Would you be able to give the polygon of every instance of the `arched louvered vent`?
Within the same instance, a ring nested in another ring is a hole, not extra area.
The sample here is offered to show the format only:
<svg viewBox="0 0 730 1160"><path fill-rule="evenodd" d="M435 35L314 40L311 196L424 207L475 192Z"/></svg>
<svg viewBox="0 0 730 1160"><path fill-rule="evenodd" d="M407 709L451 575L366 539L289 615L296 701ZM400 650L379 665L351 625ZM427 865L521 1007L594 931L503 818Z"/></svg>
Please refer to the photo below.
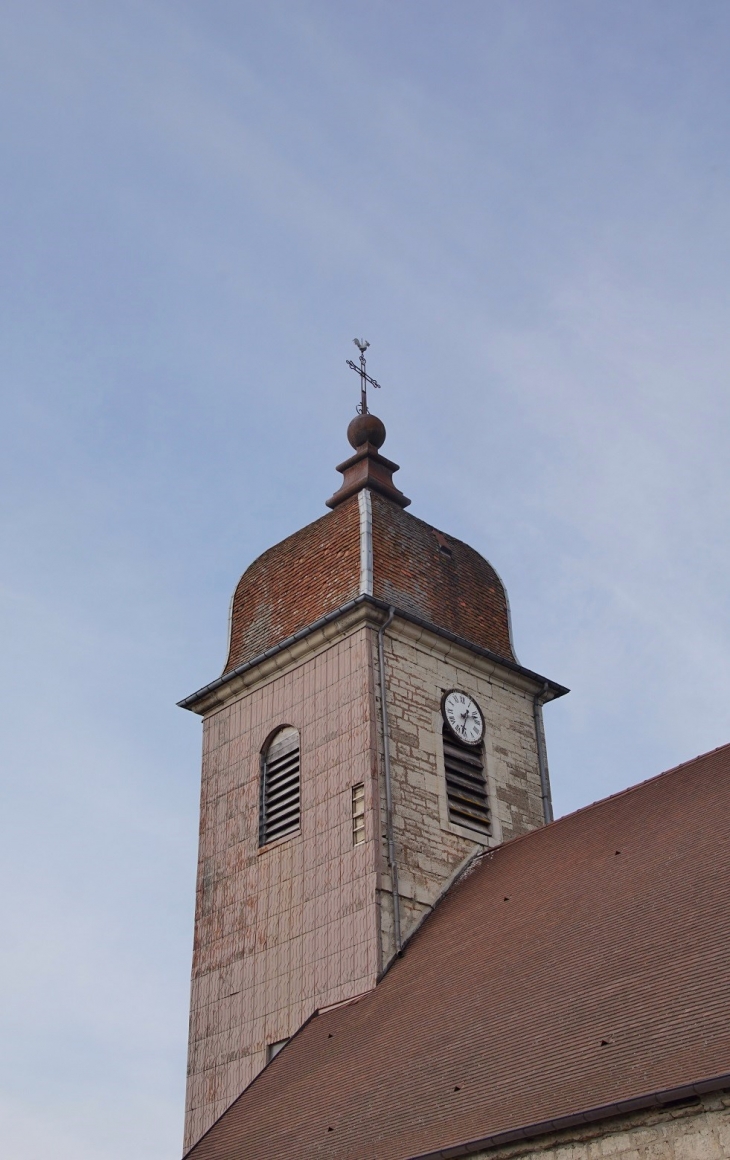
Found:
<svg viewBox="0 0 730 1160"><path fill-rule="evenodd" d="M450 822L487 834L491 833L489 803L484 769L483 746L473 747L459 743L445 725L443 731L443 750Z"/></svg>
<svg viewBox="0 0 730 1160"><path fill-rule="evenodd" d="M287 836L300 828L300 752L298 731L291 727L284 727L276 734L263 754L261 762L261 775L259 845L263 846L275 840Z"/></svg>

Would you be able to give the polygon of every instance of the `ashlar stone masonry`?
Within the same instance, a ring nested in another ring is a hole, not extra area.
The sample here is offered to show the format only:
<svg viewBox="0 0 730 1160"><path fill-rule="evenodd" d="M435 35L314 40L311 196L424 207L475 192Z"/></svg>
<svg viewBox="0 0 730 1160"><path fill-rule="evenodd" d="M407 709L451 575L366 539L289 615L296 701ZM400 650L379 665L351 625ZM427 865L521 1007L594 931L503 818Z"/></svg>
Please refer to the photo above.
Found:
<svg viewBox="0 0 730 1160"><path fill-rule="evenodd" d="M730 1155L730 1091L680 1101L680 1106L654 1109L606 1119L560 1132L549 1133L528 1141L496 1147L463 1155L471 1160L609 1160L726 1160Z"/></svg>
<svg viewBox="0 0 730 1160"><path fill-rule="evenodd" d="M377 665L377 633L386 613L366 603L214 693L204 703L203 773L185 1144L190 1147L266 1064L268 1046L289 1038L313 1013L372 989L394 954L392 889L385 839L384 745ZM471 855L541 824L543 820L532 699L540 683L396 616L384 637L393 785L393 818L403 938L408 937ZM486 769L494 828L490 838L453 824L448 815L442 749L440 702L444 689L460 686L478 701L486 721ZM258 823L261 750L268 736L280 725L294 726L301 736L301 829L295 834L260 849ZM365 842L353 846L351 807L353 785L365 786Z"/></svg>

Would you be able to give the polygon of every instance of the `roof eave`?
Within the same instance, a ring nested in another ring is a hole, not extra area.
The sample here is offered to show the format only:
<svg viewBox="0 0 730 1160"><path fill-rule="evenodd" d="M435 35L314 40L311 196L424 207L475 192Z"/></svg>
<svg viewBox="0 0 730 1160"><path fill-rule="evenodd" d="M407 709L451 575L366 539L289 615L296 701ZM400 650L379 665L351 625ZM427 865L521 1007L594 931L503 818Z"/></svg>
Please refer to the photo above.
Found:
<svg viewBox="0 0 730 1160"><path fill-rule="evenodd" d="M391 606L386 602L366 594L361 594L343 605L287 637L264 652L223 674L176 704L180 707L195 712L204 713L203 705L211 695L244 674L330 624L364 603L387 613ZM405 620L516 673L543 688L545 701L554 700L568 693L569 689L521 665L414 614L394 606L396 617Z"/></svg>
<svg viewBox="0 0 730 1160"><path fill-rule="evenodd" d="M599 1105L576 1113L534 1123L426 1153L419 1153L408 1160L456 1160L474 1155L496 1147L542 1136L579 1126L655 1107L661 1107L691 1097L730 1089L730 1072L681 1086L657 1091L603 1105Z"/></svg>

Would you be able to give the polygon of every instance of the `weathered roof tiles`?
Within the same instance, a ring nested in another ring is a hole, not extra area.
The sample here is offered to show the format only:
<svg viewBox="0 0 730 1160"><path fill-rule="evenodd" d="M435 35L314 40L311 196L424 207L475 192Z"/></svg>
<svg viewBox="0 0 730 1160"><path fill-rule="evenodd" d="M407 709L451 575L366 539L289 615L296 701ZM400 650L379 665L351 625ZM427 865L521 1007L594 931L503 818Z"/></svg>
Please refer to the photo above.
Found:
<svg viewBox="0 0 730 1160"><path fill-rule="evenodd" d="M507 599L503 585L491 565L471 547L440 532L374 490L370 495L372 519L372 596L466 639L514 663ZM361 592L361 513L358 493L353 495L327 514L263 553L244 573L234 593L231 617L230 648L224 674L247 662L356 597Z"/></svg>
<svg viewBox="0 0 730 1160"><path fill-rule="evenodd" d="M187 1155L192 1160L404 1160L655 1092L693 1084L730 1073L730 837L730 745L511 842L481 858L475 870L452 888L374 991L359 1000L311 1019Z"/></svg>

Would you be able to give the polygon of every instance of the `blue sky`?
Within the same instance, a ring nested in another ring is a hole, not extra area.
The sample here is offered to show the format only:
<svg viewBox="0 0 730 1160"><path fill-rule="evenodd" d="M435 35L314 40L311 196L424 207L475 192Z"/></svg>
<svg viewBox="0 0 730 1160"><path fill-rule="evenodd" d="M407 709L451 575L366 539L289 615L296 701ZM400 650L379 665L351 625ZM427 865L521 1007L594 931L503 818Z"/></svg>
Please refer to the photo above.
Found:
<svg viewBox="0 0 730 1160"><path fill-rule="evenodd" d="M545 714L556 809L564 813L730 740L728 485L729 7L723 0L479 0L307 0L249 3L244 0L7 0L0 9L0 339L2 518L2 863L0 1133L13 1160L160 1160L180 1153L197 828L200 722L174 703L219 673L224 659L229 598L240 573L261 550L324 512L358 392L346 365L355 333L372 341L369 366L384 388L374 400L414 513L483 551L508 584L519 659L573 689Z"/></svg>

